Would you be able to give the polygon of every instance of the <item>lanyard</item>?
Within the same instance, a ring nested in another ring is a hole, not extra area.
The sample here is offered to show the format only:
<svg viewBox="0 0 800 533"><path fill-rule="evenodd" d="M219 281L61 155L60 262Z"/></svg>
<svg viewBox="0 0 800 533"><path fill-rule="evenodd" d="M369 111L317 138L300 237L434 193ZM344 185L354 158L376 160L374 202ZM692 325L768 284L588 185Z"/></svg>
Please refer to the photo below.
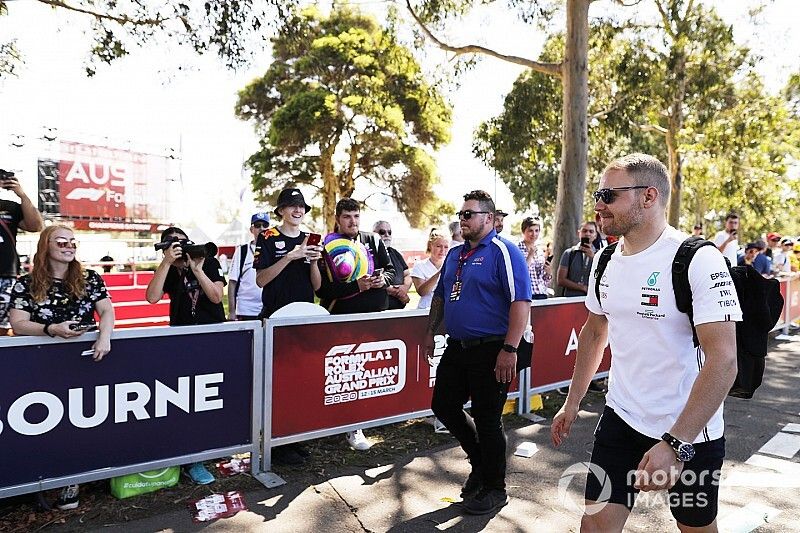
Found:
<svg viewBox="0 0 800 533"><path fill-rule="evenodd" d="M477 247L470 249L467 253L462 249L459 255L457 268L455 274L455 280L457 283L461 283L462 269L470 257L476 253L478 248Z"/></svg>

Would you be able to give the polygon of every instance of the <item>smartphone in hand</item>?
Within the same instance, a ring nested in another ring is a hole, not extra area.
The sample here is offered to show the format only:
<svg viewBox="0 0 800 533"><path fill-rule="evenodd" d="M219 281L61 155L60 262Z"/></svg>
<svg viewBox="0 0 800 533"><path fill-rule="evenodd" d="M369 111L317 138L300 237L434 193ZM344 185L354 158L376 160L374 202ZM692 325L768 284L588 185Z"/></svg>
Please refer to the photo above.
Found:
<svg viewBox="0 0 800 533"><path fill-rule="evenodd" d="M372 277L377 278L381 277L383 275L384 269L382 268L377 268L379 269L375 269L372 275Z"/></svg>
<svg viewBox="0 0 800 533"><path fill-rule="evenodd" d="M319 234L314 233L310 233L307 240L306 245L309 246L314 246L318 245L321 241L322 236Z"/></svg>
<svg viewBox="0 0 800 533"><path fill-rule="evenodd" d="M72 324L68 327L73 331L80 332L88 332L97 330L97 324Z"/></svg>

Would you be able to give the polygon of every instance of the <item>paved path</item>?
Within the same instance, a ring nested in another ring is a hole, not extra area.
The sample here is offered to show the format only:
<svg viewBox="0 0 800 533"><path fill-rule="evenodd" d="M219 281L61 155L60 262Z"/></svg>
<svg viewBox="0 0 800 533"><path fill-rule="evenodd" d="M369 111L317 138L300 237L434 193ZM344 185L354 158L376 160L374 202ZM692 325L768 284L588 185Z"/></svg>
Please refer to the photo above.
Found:
<svg viewBox="0 0 800 533"><path fill-rule="evenodd" d="M191 531L340 532L394 532L483 531L558 532L578 531L579 517L564 506L558 492L558 484L566 467L589 459L593 430L603 405L601 399L587 402L567 444L556 450L549 443L549 421L509 431L509 451L523 441L535 442L540 450L531 458L510 457L509 464L509 504L494 516L474 517L462 514L458 501L459 487L469 470L457 445L406 458L397 464L330 479L314 487L290 483L278 488L246 493L249 511L204 526L191 523L187 512L178 512L129 523L119 529L126 531ZM724 532L778 532L800 530L798 515L800 508L800 426L784 426L800 423L800 339L772 344L764 383L753 400L728 399L726 403L727 458L721 490L719 520ZM638 502L625 531L676 531L670 513L661 501ZM579 476L567 485L567 494L579 500L583 484ZM769 441L770 454L757 452Z"/></svg>

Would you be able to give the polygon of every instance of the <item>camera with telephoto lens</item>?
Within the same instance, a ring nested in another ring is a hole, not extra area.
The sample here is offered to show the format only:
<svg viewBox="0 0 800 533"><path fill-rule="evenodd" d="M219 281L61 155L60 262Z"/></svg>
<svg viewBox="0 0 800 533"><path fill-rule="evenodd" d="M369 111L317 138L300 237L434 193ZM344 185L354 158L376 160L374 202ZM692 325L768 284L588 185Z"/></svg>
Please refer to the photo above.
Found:
<svg viewBox="0 0 800 533"><path fill-rule="evenodd" d="M166 250L176 243L180 246L182 251L181 258L189 257L195 259L211 256L212 257L216 255L218 248L213 242L208 242L204 244L197 244L188 239L175 239L157 243L154 246L155 250Z"/></svg>

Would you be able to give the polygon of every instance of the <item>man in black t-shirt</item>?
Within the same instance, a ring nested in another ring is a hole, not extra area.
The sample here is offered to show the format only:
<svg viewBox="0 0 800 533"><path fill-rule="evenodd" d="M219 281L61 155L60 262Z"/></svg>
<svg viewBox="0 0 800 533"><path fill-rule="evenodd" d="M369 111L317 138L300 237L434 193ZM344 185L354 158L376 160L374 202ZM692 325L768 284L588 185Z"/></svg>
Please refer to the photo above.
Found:
<svg viewBox="0 0 800 533"><path fill-rule="evenodd" d="M147 287L146 298L149 303L157 303L166 292L170 297L170 326L176 326L219 323L226 321L222 304L223 288L226 283L218 260L214 257L194 258L184 256L179 241L188 240L186 233L178 228L170 227L162 232L161 242L172 242L171 246L164 250L164 257Z"/></svg>
<svg viewBox="0 0 800 533"><path fill-rule="evenodd" d="M257 285L262 288L262 318L267 318L283 306L295 302L314 302L314 291L320 287L320 273L316 263L321 256L321 245L307 245L309 234L301 231L300 226L305 215L311 208L305 201L301 191L295 188L288 188L281 191L274 214L283 222L278 226L263 232L257 237L254 264Z"/></svg>
<svg viewBox="0 0 800 533"><path fill-rule="evenodd" d="M0 336L6 335L9 327L7 315L10 303L11 288L14 284L19 273L19 259L16 249L16 239L18 229L33 232L41 231L43 227L42 217L22 188L14 173L0 169L0 187L11 191L19 197L21 203L0 199Z"/></svg>
<svg viewBox="0 0 800 533"><path fill-rule="evenodd" d="M388 309L403 309L409 301L408 291L412 283L410 270L401 253L391 246L392 242L392 229L390 224L386 221L381 220L375 223L373 227L373 232L378 234L386 249L396 274L387 287L388 303Z"/></svg>

